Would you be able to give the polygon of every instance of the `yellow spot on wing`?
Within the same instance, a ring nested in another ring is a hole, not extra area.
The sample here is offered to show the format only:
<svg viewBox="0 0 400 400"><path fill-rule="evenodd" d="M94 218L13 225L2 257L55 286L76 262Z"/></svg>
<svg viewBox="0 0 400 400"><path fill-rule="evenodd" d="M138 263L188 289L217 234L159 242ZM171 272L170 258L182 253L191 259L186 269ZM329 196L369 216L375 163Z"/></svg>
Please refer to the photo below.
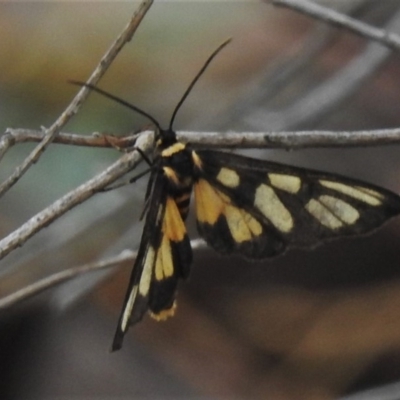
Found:
<svg viewBox="0 0 400 400"><path fill-rule="evenodd" d="M161 152L161 156L164 157L169 157L178 152L184 150L186 146L185 144L180 142L177 142L172 145L168 147Z"/></svg>
<svg viewBox="0 0 400 400"><path fill-rule="evenodd" d="M283 204L278 197L273 189L265 184L261 184L257 189L255 194L255 198L254 205L277 229L283 232L290 232L294 225L293 219L290 213Z"/></svg>
<svg viewBox="0 0 400 400"><path fill-rule="evenodd" d="M337 229L343 226L343 223L336 217L324 206L318 201L312 198L305 206L306 210L313 216L323 225L331 229Z"/></svg>
<svg viewBox="0 0 400 400"><path fill-rule="evenodd" d="M175 200L171 197L167 197L163 225L162 229L164 233L168 238L168 239L173 241L178 242L182 240L186 234L186 228L181 216Z"/></svg>
<svg viewBox="0 0 400 400"><path fill-rule="evenodd" d="M235 242L240 243L252 240L253 236L259 236L262 232L262 227L260 223L253 218L250 214L243 210L231 205L226 205L224 212L223 212L227 222L230 231L233 238Z"/></svg>
<svg viewBox="0 0 400 400"><path fill-rule="evenodd" d="M357 186L354 187L346 185L342 183L331 181L323 180L319 180L320 184L324 186L354 198L368 204L372 206L378 206L382 204L381 199L382 199L382 195L370 189L365 188Z"/></svg>
<svg viewBox="0 0 400 400"><path fill-rule="evenodd" d="M229 229L234 240L238 243L251 240L255 236L261 235L263 231L262 226L257 220L244 210L232 205L228 196L213 188L207 181L200 179L195 185L195 193L197 218L199 222L214 225L221 216L225 217Z"/></svg>
<svg viewBox="0 0 400 400"><path fill-rule="evenodd" d="M144 260L144 264L139 284L139 292L142 296L146 296L148 294L152 277L154 263L155 251L153 247L149 246Z"/></svg>
<svg viewBox="0 0 400 400"><path fill-rule="evenodd" d="M383 194L371 189L359 186L356 186L354 187L361 191L379 199L382 200L384 199L384 195Z"/></svg>
<svg viewBox="0 0 400 400"><path fill-rule="evenodd" d="M241 211L243 218L246 224L249 228L251 232L254 236L258 236L262 234L263 231L262 226L257 220L248 213L242 209L239 211Z"/></svg>
<svg viewBox="0 0 400 400"><path fill-rule="evenodd" d="M125 332L128 326L130 316L131 316L132 311L133 307L136 297L138 289L138 285L134 285L132 288L131 292L122 317L121 328L122 331Z"/></svg>
<svg viewBox="0 0 400 400"><path fill-rule="evenodd" d="M176 309L177 305L175 300L173 304L169 309L162 310L158 313L157 314L152 312L150 312L150 316L157 321L164 321L170 317L174 316Z"/></svg>
<svg viewBox="0 0 400 400"><path fill-rule="evenodd" d="M160 245L157 251L157 255L155 265L155 278L159 281L172 276L174 272L174 268L171 245L171 241L175 242L179 242L183 240L186 234L186 228L176 203L172 197L167 197L166 201L164 218L162 228L162 237Z"/></svg>
<svg viewBox="0 0 400 400"><path fill-rule="evenodd" d="M223 167L222 167L219 172L216 178L217 180L225 186L231 188L236 188L240 183L240 178L239 176L234 170Z"/></svg>
<svg viewBox="0 0 400 400"><path fill-rule="evenodd" d="M214 225L217 220L221 214L223 210L224 206L222 199L209 183L203 179L201 179L194 185L196 208L196 215L199 222Z"/></svg>
<svg viewBox="0 0 400 400"><path fill-rule="evenodd" d="M236 242L241 243L252 239L252 236L250 230L246 224L241 213L239 209L233 206L227 205L224 211L224 214L230 231L233 238Z"/></svg>
<svg viewBox="0 0 400 400"><path fill-rule="evenodd" d="M172 256L170 242L166 236L164 235L159 248L157 252L157 255L155 267L155 276L156 280L160 281L173 275L174 269Z"/></svg>
<svg viewBox="0 0 400 400"><path fill-rule="evenodd" d="M289 175L281 174L269 173L268 175L271 185L275 187L285 191L293 194L297 193L300 189L301 185L301 181L299 177Z"/></svg>
<svg viewBox="0 0 400 400"><path fill-rule="evenodd" d="M325 206L336 216L342 221L347 224L350 225L357 221L359 219L360 215L357 209L356 209L347 203L340 199L331 196L325 195L321 195L318 200Z"/></svg>

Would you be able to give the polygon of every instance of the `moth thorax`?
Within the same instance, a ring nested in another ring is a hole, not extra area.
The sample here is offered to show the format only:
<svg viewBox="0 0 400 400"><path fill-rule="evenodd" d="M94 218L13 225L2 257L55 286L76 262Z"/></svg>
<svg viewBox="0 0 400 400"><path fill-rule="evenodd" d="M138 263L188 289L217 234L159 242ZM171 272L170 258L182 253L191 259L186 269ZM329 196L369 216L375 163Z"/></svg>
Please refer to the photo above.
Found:
<svg viewBox="0 0 400 400"><path fill-rule="evenodd" d="M182 182L183 186L187 186L188 178L190 183L192 181L193 173L193 161L191 153L193 153L182 143L178 142L173 145L163 150L161 154L163 166L168 168L173 171L176 176L178 180Z"/></svg>

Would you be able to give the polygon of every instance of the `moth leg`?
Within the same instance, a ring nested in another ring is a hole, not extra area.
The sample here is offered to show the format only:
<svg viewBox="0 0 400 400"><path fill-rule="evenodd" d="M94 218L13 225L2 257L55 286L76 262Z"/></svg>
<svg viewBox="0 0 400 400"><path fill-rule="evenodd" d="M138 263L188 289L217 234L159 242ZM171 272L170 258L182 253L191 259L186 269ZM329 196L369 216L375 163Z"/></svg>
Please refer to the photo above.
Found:
<svg viewBox="0 0 400 400"><path fill-rule="evenodd" d="M146 175L150 172L151 172L152 168L147 168L147 169L136 175L130 179L129 180L116 183L117 184L110 185L98 191L101 192L105 192L109 191L128 185L133 183L140 179L142 177Z"/></svg>

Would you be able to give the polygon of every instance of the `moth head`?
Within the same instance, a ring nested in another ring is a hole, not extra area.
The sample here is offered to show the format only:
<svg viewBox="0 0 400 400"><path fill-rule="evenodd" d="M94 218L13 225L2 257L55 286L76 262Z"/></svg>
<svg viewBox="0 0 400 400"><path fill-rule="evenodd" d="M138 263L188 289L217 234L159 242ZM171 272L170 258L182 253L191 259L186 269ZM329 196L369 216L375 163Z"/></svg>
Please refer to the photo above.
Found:
<svg viewBox="0 0 400 400"><path fill-rule="evenodd" d="M158 129L157 127L155 134L155 139L156 145L158 149L162 150L172 145L177 142L176 135L175 131L171 128L165 129Z"/></svg>

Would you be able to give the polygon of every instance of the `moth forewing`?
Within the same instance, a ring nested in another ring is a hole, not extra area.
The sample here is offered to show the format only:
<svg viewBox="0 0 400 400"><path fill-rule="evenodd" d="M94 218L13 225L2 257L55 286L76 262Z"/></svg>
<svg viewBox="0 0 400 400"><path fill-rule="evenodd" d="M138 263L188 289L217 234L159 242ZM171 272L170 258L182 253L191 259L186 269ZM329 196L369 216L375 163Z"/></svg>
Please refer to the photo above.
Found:
<svg viewBox="0 0 400 400"><path fill-rule="evenodd" d="M328 239L343 236L367 233L378 227L389 218L400 213L400 198L396 194L373 185L341 176L303 168L292 167L282 164L259 160L232 154L207 150L198 150L196 154L197 162L196 172L199 177L195 185L197 221L200 233L213 248L224 253L237 252L254 259L273 256L282 253L287 247L295 246L311 247Z"/></svg>
<svg viewBox="0 0 400 400"><path fill-rule="evenodd" d="M192 186L192 169L186 167L187 161L192 156L182 143L173 142L163 149L163 143L159 143L158 152L154 161L152 174L150 178L146 196L148 204L145 222L137 259L134 265L123 308L115 336L112 349L117 351L122 345L123 337L130 326L140 321L147 311L155 320L163 320L173 315L176 306L175 301L178 280L188 276L192 259L192 250L183 220L187 214ZM179 160L180 166L175 162Z"/></svg>
<svg viewBox="0 0 400 400"><path fill-rule="evenodd" d="M158 247L161 240L161 228L165 212L166 198L166 178L156 169L152 171L147 190L149 203L137 257L133 267L113 342L112 347L113 351L121 348L124 335L130 326L140 321L148 310L150 289L155 261L155 252Z"/></svg>

